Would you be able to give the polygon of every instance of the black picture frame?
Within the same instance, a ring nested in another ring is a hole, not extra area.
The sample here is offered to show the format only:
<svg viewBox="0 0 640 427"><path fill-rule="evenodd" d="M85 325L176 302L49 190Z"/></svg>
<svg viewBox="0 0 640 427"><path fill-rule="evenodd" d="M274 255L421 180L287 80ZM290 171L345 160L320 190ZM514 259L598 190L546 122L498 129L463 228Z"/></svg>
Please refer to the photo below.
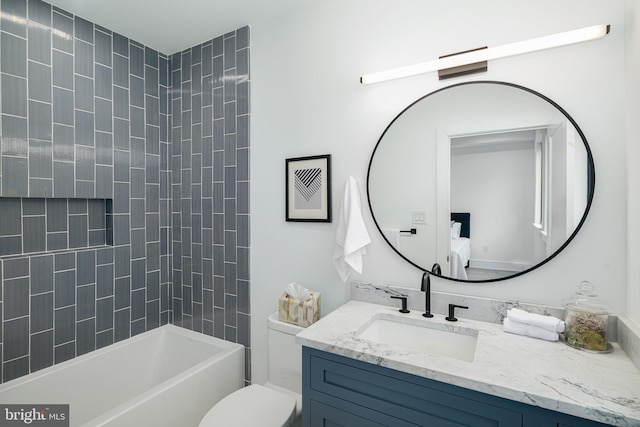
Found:
<svg viewBox="0 0 640 427"><path fill-rule="evenodd" d="M285 159L285 196L286 201L285 212L286 221L293 222L332 222L331 183L331 154L292 158Z"/></svg>

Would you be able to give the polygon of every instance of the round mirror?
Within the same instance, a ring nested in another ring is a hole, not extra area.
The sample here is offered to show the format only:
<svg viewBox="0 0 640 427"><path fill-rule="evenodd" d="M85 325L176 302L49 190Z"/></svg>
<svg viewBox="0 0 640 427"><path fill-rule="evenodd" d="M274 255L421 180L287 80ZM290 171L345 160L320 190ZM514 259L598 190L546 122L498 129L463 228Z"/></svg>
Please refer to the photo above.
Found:
<svg viewBox="0 0 640 427"><path fill-rule="evenodd" d="M593 198L595 175L593 158L585 137L575 121L556 103L539 93L524 87L504 82L481 81L456 84L431 93L411 104L392 121L381 136L372 154L367 177L367 195L374 221L386 241L400 256L421 270L431 271L438 263L443 277L458 281L491 282L521 275L542 265L566 247L584 223Z"/></svg>

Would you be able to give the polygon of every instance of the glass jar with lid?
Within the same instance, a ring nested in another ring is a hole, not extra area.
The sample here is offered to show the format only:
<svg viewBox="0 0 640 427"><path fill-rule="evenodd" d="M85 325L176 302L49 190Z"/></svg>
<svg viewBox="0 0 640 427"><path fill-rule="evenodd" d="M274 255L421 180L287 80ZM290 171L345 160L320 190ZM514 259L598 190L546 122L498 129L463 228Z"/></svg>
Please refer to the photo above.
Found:
<svg viewBox="0 0 640 427"><path fill-rule="evenodd" d="M570 346L581 349L597 352L606 352L611 351L612 347L607 340L608 317L609 313L605 305L599 297L595 294L594 285L586 280L580 283L578 292L573 296L565 306L565 323L564 342Z"/></svg>

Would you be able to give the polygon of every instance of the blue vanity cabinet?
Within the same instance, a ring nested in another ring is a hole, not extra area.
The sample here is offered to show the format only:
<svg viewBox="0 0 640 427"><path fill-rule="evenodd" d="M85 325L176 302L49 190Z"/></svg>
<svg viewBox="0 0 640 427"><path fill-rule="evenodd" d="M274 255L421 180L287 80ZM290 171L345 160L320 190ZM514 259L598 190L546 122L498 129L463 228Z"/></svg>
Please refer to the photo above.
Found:
<svg viewBox="0 0 640 427"><path fill-rule="evenodd" d="M584 419L577 417L548 410L541 410L539 426L544 427L594 427L611 426L608 424L604 424L589 420Z"/></svg>
<svg viewBox="0 0 640 427"><path fill-rule="evenodd" d="M305 347L303 349L303 427L326 427L419 426L442 427L595 427L603 424L558 413L409 374L369 363Z"/></svg>

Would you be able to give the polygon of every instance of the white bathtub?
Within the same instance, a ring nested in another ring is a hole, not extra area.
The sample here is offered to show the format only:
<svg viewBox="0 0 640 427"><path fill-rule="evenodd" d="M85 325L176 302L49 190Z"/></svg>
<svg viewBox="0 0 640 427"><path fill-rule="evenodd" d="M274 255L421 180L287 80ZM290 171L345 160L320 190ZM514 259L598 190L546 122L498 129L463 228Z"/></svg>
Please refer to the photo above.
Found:
<svg viewBox="0 0 640 427"><path fill-rule="evenodd" d="M107 347L0 385L0 401L4 404L70 404L70 426L146 427L151 426L184 427L197 426L200 420L213 405L227 395L243 386L244 368L244 350L242 346L171 325L167 325Z"/></svg>

